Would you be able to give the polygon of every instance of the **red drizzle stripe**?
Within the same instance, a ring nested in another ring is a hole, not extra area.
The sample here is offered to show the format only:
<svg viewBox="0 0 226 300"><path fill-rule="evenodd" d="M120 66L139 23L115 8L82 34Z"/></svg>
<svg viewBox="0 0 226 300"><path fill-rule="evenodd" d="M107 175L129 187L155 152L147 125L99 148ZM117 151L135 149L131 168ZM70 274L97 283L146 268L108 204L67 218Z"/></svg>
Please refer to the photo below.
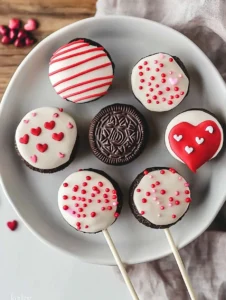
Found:
<svg viewBox="0 0 226 300"><path fill-rule="evenodd" d="M63 51L52 56L51 61L57 57L62 55L63 54L70 52L74 50L79 49L90 45L87 43L82 43L84 44L74 47L73 47L69 49Z"/></svg>
<svg viewBox="0 0 226 300"><path fill-rule="evenodd" d="M81 82L77 84L72 85L57 92L57 94L60 94L66 91L80 86L91 83L97 81L99 81L107 79L113 79L114 77L114 75L109 75L111 76L100 77L85 81Z"/></svg>
<svg viewBox="0 0 226 300"><path fill-rule="evenodd" d="M62 49L63 49L71 45L83 42L85 41L81 39L82 40L78 40L67 44L62 46L56 50L53 54L54 55Z"/></svg>
<svg viewBox="0 0 226 300"><path fill-rule="evenodd" d="M70 58L84 54L91 53L89 52L94 52L105 49L102 47L96 47L98 48L94 48L80 52L79 52L66 56L63 57L55 60L51 60L50 65L56 62L57 62Z"/></svg>
<svg viewBox="0 0 226 300"><path fill-rule="evenodd" d="M70 97L78 95L92 90L100 88L106 86L110 86L112 84L112 80L111 82L108 82L101 84L88 88L85 89L78 92L72 93L65 96L62 98L66 99Z"/></svg>
<svg viewBox="0 0 226 300"><path fill-rule="evenodd" d="M77 66L87 62L95 59L98 58L103 57L108 55L106 53L102 53L97 55L96 55L92 57L86 59L71 65L61 68L50 73L49 72L49 76L55 75L56 74L60 72L62 72L69 69Z"/></svg>
<svg viewBox="0 0 226 300"><path fill-rule="evenodd" d="M67 81L75 78L88 73L102 68L112 65L112 63L110 62L108 63L107 63L91 68L81 72L75 75L68 77L57 82L52 86L55 87L60 84Z"/></svg>
<svg viewBox="0 0 226 300"><path fill-rule="evenodd" d="M72 102L76 103L80 101L85 100L91 98L95 98L100 97L108 93L106 92L108 91L105 92L94 94L80 98Z"/></svg>

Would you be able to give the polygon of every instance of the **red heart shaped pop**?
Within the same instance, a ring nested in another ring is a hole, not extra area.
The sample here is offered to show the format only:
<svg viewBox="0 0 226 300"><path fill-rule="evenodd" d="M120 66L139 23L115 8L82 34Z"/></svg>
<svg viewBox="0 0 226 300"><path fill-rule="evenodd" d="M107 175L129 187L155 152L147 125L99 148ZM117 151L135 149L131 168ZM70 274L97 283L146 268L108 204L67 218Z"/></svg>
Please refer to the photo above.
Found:
<svg viewBox="0 0 226 300"><path fill-rule="evenodd" d="M17 228L18 223L15 219L14 221L11 221L7 222L7 225L9 229L13 231Z"/></svg>
<svg viewBox="0 0 226 300"><path fill-rule="evenodd" d="M19 142L23 144L27 144L29 141L29 136L30 135L26 134L24 136L19 139Z"/></svg>
<svg viewBox="0 0 226 300"><path fill-rule="evenodd" d="M41 131L42 131L40 127L36 127L38 128L31 128L31 130L30 130L33 135L38 136L40 135Z"/></svg>
<svg viewBox="0 0 226 300"><path fill-rule="evenodd" d="M55 127L55 121L51 121L49 122L45 122L44 125L45 128L51 130Z"/></svg>
<svg viewBox="0 0 226 300"><path fill-rule="evenodd" d="M213 120L209 120L202 122L195 127L191 123L183 122L178 124L172 128L169 134L169 140L170 146L173 152L194 172L206 162L214 156L218 150L222 140L222 134L218 126Z"/></svg>
<svg viewBox="0 0 226 300"><path fill-rule="evenodd" d="M64 135L64 133L62 132L58 133L54 133L52 134L52 138L57 141L61 141L63 139Z"/></svg>
<svg viewBox="0 0 226 300"><path fill-rule="evenodd" d="M36 146L37 150L43 153L44 152L48 149L48 145L46 144L37 144Z"/></svg>

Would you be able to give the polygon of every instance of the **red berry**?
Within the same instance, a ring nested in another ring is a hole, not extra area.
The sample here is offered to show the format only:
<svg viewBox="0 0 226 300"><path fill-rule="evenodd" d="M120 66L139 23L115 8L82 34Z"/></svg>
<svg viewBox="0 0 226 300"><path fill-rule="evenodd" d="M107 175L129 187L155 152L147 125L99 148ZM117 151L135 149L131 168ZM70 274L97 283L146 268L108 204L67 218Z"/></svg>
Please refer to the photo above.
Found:
<svg viewBox="0 0 226 300"><path fill-rule="evenodd" d="M14 46L17 47L24 47L24 42L22 40L16 39L14 43Z"/></svg>
<svg viewBox="0 0 226 300"><path fill-rule="evenodd" d="M8 27L3 25L0 25L0 33L3 37L4 36L8 34Z"/></svg>
<svg viewBox="0 0 226 300"><path fill-rule="evenodd" d="M33 19L28 19L27 23L24 25L24 29L27 31L32 31L37 29L38 25L37 21Z"/></svg>
<svg viewBox="0 0 226 300"><path fill-rule="evenodd" d="M11 39L7 36L3 36L1 40L2 44L6 44L4 45L9 44L11 43Z"/></svg>
<svg viewBox="0 0 226 300"><path fill-rule="evenodd" d="M17 38L22 40L23 39L24 39L28 36L26 32L26 30L25 32L22 28L21 30L19 30L17 37Z"/></svg>
<svg viewBox="0 0 226 300"><path fill-rule="evenodd" d="M14 18L10 20L9 23L8 27L11 29L19 29L20 27L20 20L15 18Z"/></svg>
<svg viewBox="0 0 226 300"><path fill-rule="evenodd" d="M35 43L35 39L34 39L27 37L25 40L26 47L27 46L29 46L34 44Z"/></svg>

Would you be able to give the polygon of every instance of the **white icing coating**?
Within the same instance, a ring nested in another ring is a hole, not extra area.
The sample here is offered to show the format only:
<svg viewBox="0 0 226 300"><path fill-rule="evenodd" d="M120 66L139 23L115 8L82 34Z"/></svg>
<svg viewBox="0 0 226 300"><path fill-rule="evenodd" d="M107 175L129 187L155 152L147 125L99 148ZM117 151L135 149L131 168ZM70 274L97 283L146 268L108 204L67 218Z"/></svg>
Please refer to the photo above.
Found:
<svg viewBox="0 0 226 300"><path fill-rule="evenodd" d="M17 149L24 160L34 167L40 169L54 169L66 163L70 158L77 136L77 128L74 119L66 113L62 112L58 108L50 107L41 107L43 108L38 108L26 114L17 127L15 137ZM51 127L51 124L54 124L54 128L50 129L45 129L45 123L53 121L49 126ZM40 152L37 148L37 144L42 144L38 146L41 151L45 150L44 152ZM40 135L32 135L31 131L35 133ZM28 135L28 141L27 139L25 135ZM62 139L59 141L55 139ZM46 144L48 146L42 146Z"/></svg>
<svg viewBox="0 0 226 300"><path fill-rule="evenodd" d="M186 200L186 198L190 198L190 190L187 183L184 178L177 173L173 173L166 169L164 169L165 173L161 174L161 170L152 171L145 175L143 177L136 188L134 192L133 197L134 203L139 213L145 218L152 223L156 225L168 225L174 223L178 220L184 215L188 208L189 204ZM153 183L155 186L153 189L151 186ZM186 194L185 191L189 191L189 194ZM155 184L159 181L159 185ZM171 196L173 199L169 200Z"/></svg>
<svg viewBox="0 0 226 300"><path fill-rule="evenodd" d="M131 79L132 89L135 96L147 109L151 111L155 111L159 112L171 110L175 107L183 100L187 93L189 85L189 81L187 77L181 68L174 59L170 55L166 54L159 53L152 55L148 56L140 60L134 67L132 71ZM171 90L166 90L169 88ZM154 78L153 80L152 75Z"/></svg>
<svg viewBox="0 0 226 300"><path fill-rule="evenodd" d="M112 83L113 77L113 70L112 63L103 48L91 45L87 42L82 40L69 43L56 51L51 58L49 68L49 77L52 84L57 93L63 98L75 102L84 103L98 98L106 93ZM88 72L86 71L91 69L94 69ZM94 59L89 60L90 58ZM69 66L73 67L68 68Z"/></svg>
<svg viewBox="0 0 226 300"><path fill-rule="evenodd" d="M173 157L182 162L183 162L173 151L171 148L169 140L169 134L172 128L178 124L183 122L187 122L194 126L196 126L202 122L209 120L211 120L215 122L219 128L222 135L221 143L220 144L217 151L213 157L211 158L214 158L220 151L223 145L223 140L224 142L223 135L223 130L220 124L217 119L210 114L207 113L201 110L190 110L182 113L178 115L173 119L171 121L168 125L166 129L165 136L165 143L168 150ZM208 126L205 131L209 131L212 135L213 131L213 130L212 126ZM201 138L203 137L198 137Z"/></svg>
<svg viewBox="0 0 226 300"><path fill-rule="evenodd" d="M58 194L58 203L60 211L67 222L76 229L84 232L93 233L106 229L114 222L116 218L115 214L117 210L117 192L114 188L113 184L105 177L93 171L87 170L79 171L72 174L65 179L60 188ZM92 218L92 213L96 214ZM73 196L77 198L73 200ZM84 189L86 193L82 192ZM66 200L64 196L68 197ZM92 187L98 187L96 189ZM64 209L66 204L66 210Z"/></svg>

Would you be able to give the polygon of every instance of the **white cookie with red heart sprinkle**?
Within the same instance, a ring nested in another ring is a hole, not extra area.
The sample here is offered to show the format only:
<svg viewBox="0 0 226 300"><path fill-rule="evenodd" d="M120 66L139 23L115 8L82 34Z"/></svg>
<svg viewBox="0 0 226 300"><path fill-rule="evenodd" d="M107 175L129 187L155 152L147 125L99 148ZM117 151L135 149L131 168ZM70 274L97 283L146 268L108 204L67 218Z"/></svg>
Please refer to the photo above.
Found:
<svg viewBox="0 0 226 300"><path fill-rule="evenodd" d="M73 118L61 109L50 107L41 107L43 108L38 108L26 114L17 127L15 137L16 147L19 154L28 166L35 170L45 173L57 171L65 167L73 159L72 155L75 145L77 137L77 129L76 124Z"/></svg>
<svg viewBox="0 0 226 300"><path fill-rule="evenodd" d="M108 175L100 171L92 169L85 170L81 170L72 174L65 179L59 189L58 196L58 205L64 219L73 227L79 231L87 233L95 233L106 229L115 222L118 217L121 210L121 193L118 186L116 185Z"/></svg>
<svg viewBox="0 0 226 300"><path fill-rule="evenodd" d="M149 110L159 112L168 111L176 107L184 99L188 92L189 86L189 79L186 74L188 74L182 62L176 57L163 53L156 53L158 54L151 55L141 59L133 68L131 78L132 90L136 98Z"/></svg>
<svg viewBox="0 0 226 300"><path fill-rule="evenodd" d="M220 124L216 118L210 113L206 111L194 109L186 111L176 116L168 125L165 134L165 143L167 148L171 155L180 161L184 163L194 172L199 168L205 163L215 157L220 151L223 145L224 137L222 128Z"/></svg>

